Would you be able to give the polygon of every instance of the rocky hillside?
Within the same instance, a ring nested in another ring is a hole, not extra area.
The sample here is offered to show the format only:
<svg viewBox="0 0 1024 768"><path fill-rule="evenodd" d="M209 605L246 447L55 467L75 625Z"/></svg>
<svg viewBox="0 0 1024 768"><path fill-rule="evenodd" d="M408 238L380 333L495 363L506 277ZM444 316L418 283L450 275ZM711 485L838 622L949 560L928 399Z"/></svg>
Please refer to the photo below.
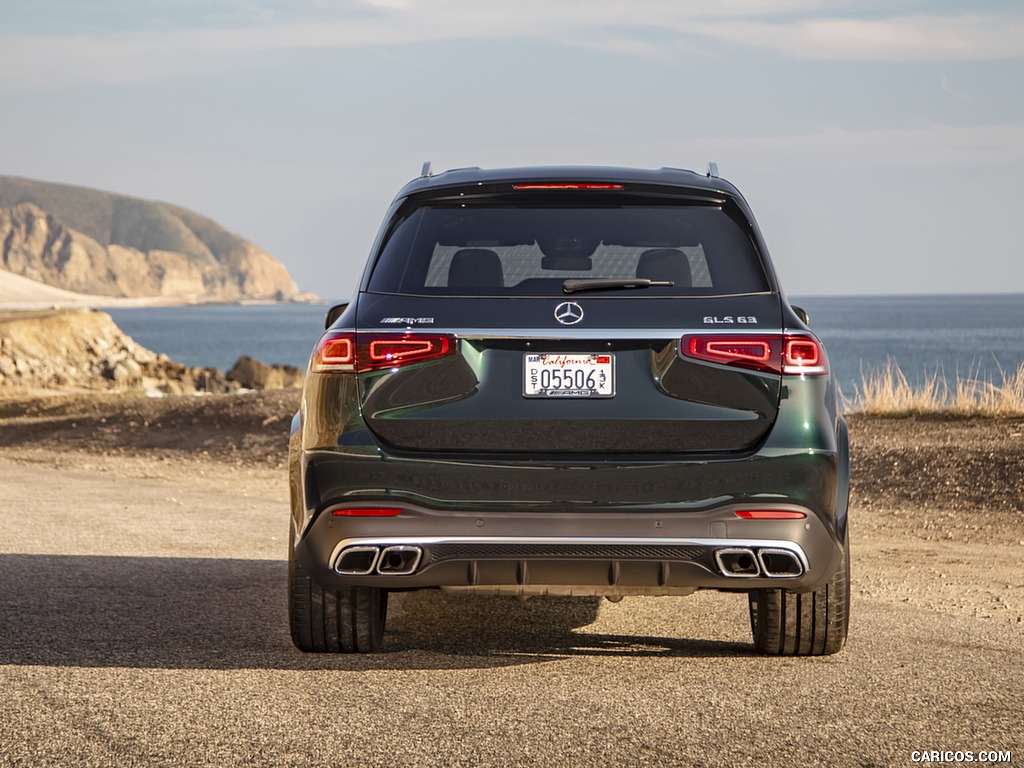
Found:
<svg viewBox="0 0 1024 768"><path fill-rule="evenodd" d="M203 392L222 393L244 389L276 389L301 387L303 375L299 369L289 366L271 366L243 356L227 374L215 368L191 367L178 363L141 346L122 332L107 313L90 310L0 313L0 393L6 388L35 389L134 390L168 394Z"/></svg>
<svg viewBox="0 0 1024 768"><path fill-rule="evenodd" d="M169 204L142 200L90 189L0 176L0 268L45 284L80 293L116 297L177 297L200 300L266 299L283 300L303 298L284 266L252 243L193 212Z"/></svg>

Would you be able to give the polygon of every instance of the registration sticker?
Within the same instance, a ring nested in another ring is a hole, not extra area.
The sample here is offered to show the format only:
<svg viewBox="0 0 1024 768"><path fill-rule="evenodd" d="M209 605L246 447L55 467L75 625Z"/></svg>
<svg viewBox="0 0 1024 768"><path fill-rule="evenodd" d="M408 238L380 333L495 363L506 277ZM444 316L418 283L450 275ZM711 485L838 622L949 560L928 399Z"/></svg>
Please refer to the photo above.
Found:
<svg viewBox="0 0 1024 768"><path fill-rule="evenodd" d="M524 355L524 375L523 396L533 398L609 398L615 395L614 376L614 354L543 354L529 353Z"/></svg>

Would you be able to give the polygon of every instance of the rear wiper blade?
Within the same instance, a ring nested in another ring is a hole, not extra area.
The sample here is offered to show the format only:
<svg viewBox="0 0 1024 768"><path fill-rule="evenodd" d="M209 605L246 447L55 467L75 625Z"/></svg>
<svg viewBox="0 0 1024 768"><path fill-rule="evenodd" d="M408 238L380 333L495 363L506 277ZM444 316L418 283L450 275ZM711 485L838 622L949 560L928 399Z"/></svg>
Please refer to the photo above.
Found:
<svg viewBox="0 0 1024 768"><path fill-rule="evenodd" d="M670 287L674 285L674 281L657 281L644 278L609 278L601 279L596 278L592 279L568 279L563 282L563 292L570 293L580 291L625 288L645 288L655 286L663 286Z"/></svg>

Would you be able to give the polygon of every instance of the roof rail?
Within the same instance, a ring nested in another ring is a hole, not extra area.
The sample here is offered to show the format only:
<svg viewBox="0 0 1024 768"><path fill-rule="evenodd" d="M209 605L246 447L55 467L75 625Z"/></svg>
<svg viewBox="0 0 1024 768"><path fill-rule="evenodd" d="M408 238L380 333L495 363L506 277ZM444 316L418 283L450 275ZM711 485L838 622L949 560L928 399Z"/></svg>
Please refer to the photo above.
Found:
<svg viewBox="0 0 1024 768"><path fill-rule="evenodd" d="M427 160L429 161L424 162L421 171L421 177L428 177L432 176L431 165L431 161Z"/></svg>
<svg viewBox="0 0 1024 768"><path fill-rule="evenodd" d="M719 173L718 166L716 162L712 161L708 163L706 176L709 178L719 178Z"/></svg>

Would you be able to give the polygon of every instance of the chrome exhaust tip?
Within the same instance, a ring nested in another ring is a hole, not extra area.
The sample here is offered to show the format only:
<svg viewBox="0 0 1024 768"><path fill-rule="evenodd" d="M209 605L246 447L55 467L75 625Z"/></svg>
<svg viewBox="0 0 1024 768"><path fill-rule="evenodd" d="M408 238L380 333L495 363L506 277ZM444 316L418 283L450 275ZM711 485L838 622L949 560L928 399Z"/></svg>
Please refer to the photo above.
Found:
<svg viewBox="0 0 1024 768"><path fill-rule="evenodd" d="M408 575L413 573L420 563L423 553L421 547L408 545L395 545L384 548L381 552L376 565L376 572L381 575Z"/></svg>
<svg viewBox="0 0 1024 768"><path fill-rule="evenodd" d="M761 568L766 576L773 578L787 577L792 578L801 576L804 571L803 566L796 554L788 550L772 548L758 549L757 556Z"/></svg>
<svg viewBox="0 0 1024 768"><path fill-rule="evenodd" d="M749 548L727 548L716 550L714 554L717 565L724 576L732 578L750 578L759 576L761 571L758 559L753 550Z"/></svg>
<svg viewBox="0 0 1024 768"><path fill-rule="evenodd" d="M369 575L377 569L381 554L379 546L353 546L345 549L339 555L335 565L335 572L341 575Z"/></svg>

